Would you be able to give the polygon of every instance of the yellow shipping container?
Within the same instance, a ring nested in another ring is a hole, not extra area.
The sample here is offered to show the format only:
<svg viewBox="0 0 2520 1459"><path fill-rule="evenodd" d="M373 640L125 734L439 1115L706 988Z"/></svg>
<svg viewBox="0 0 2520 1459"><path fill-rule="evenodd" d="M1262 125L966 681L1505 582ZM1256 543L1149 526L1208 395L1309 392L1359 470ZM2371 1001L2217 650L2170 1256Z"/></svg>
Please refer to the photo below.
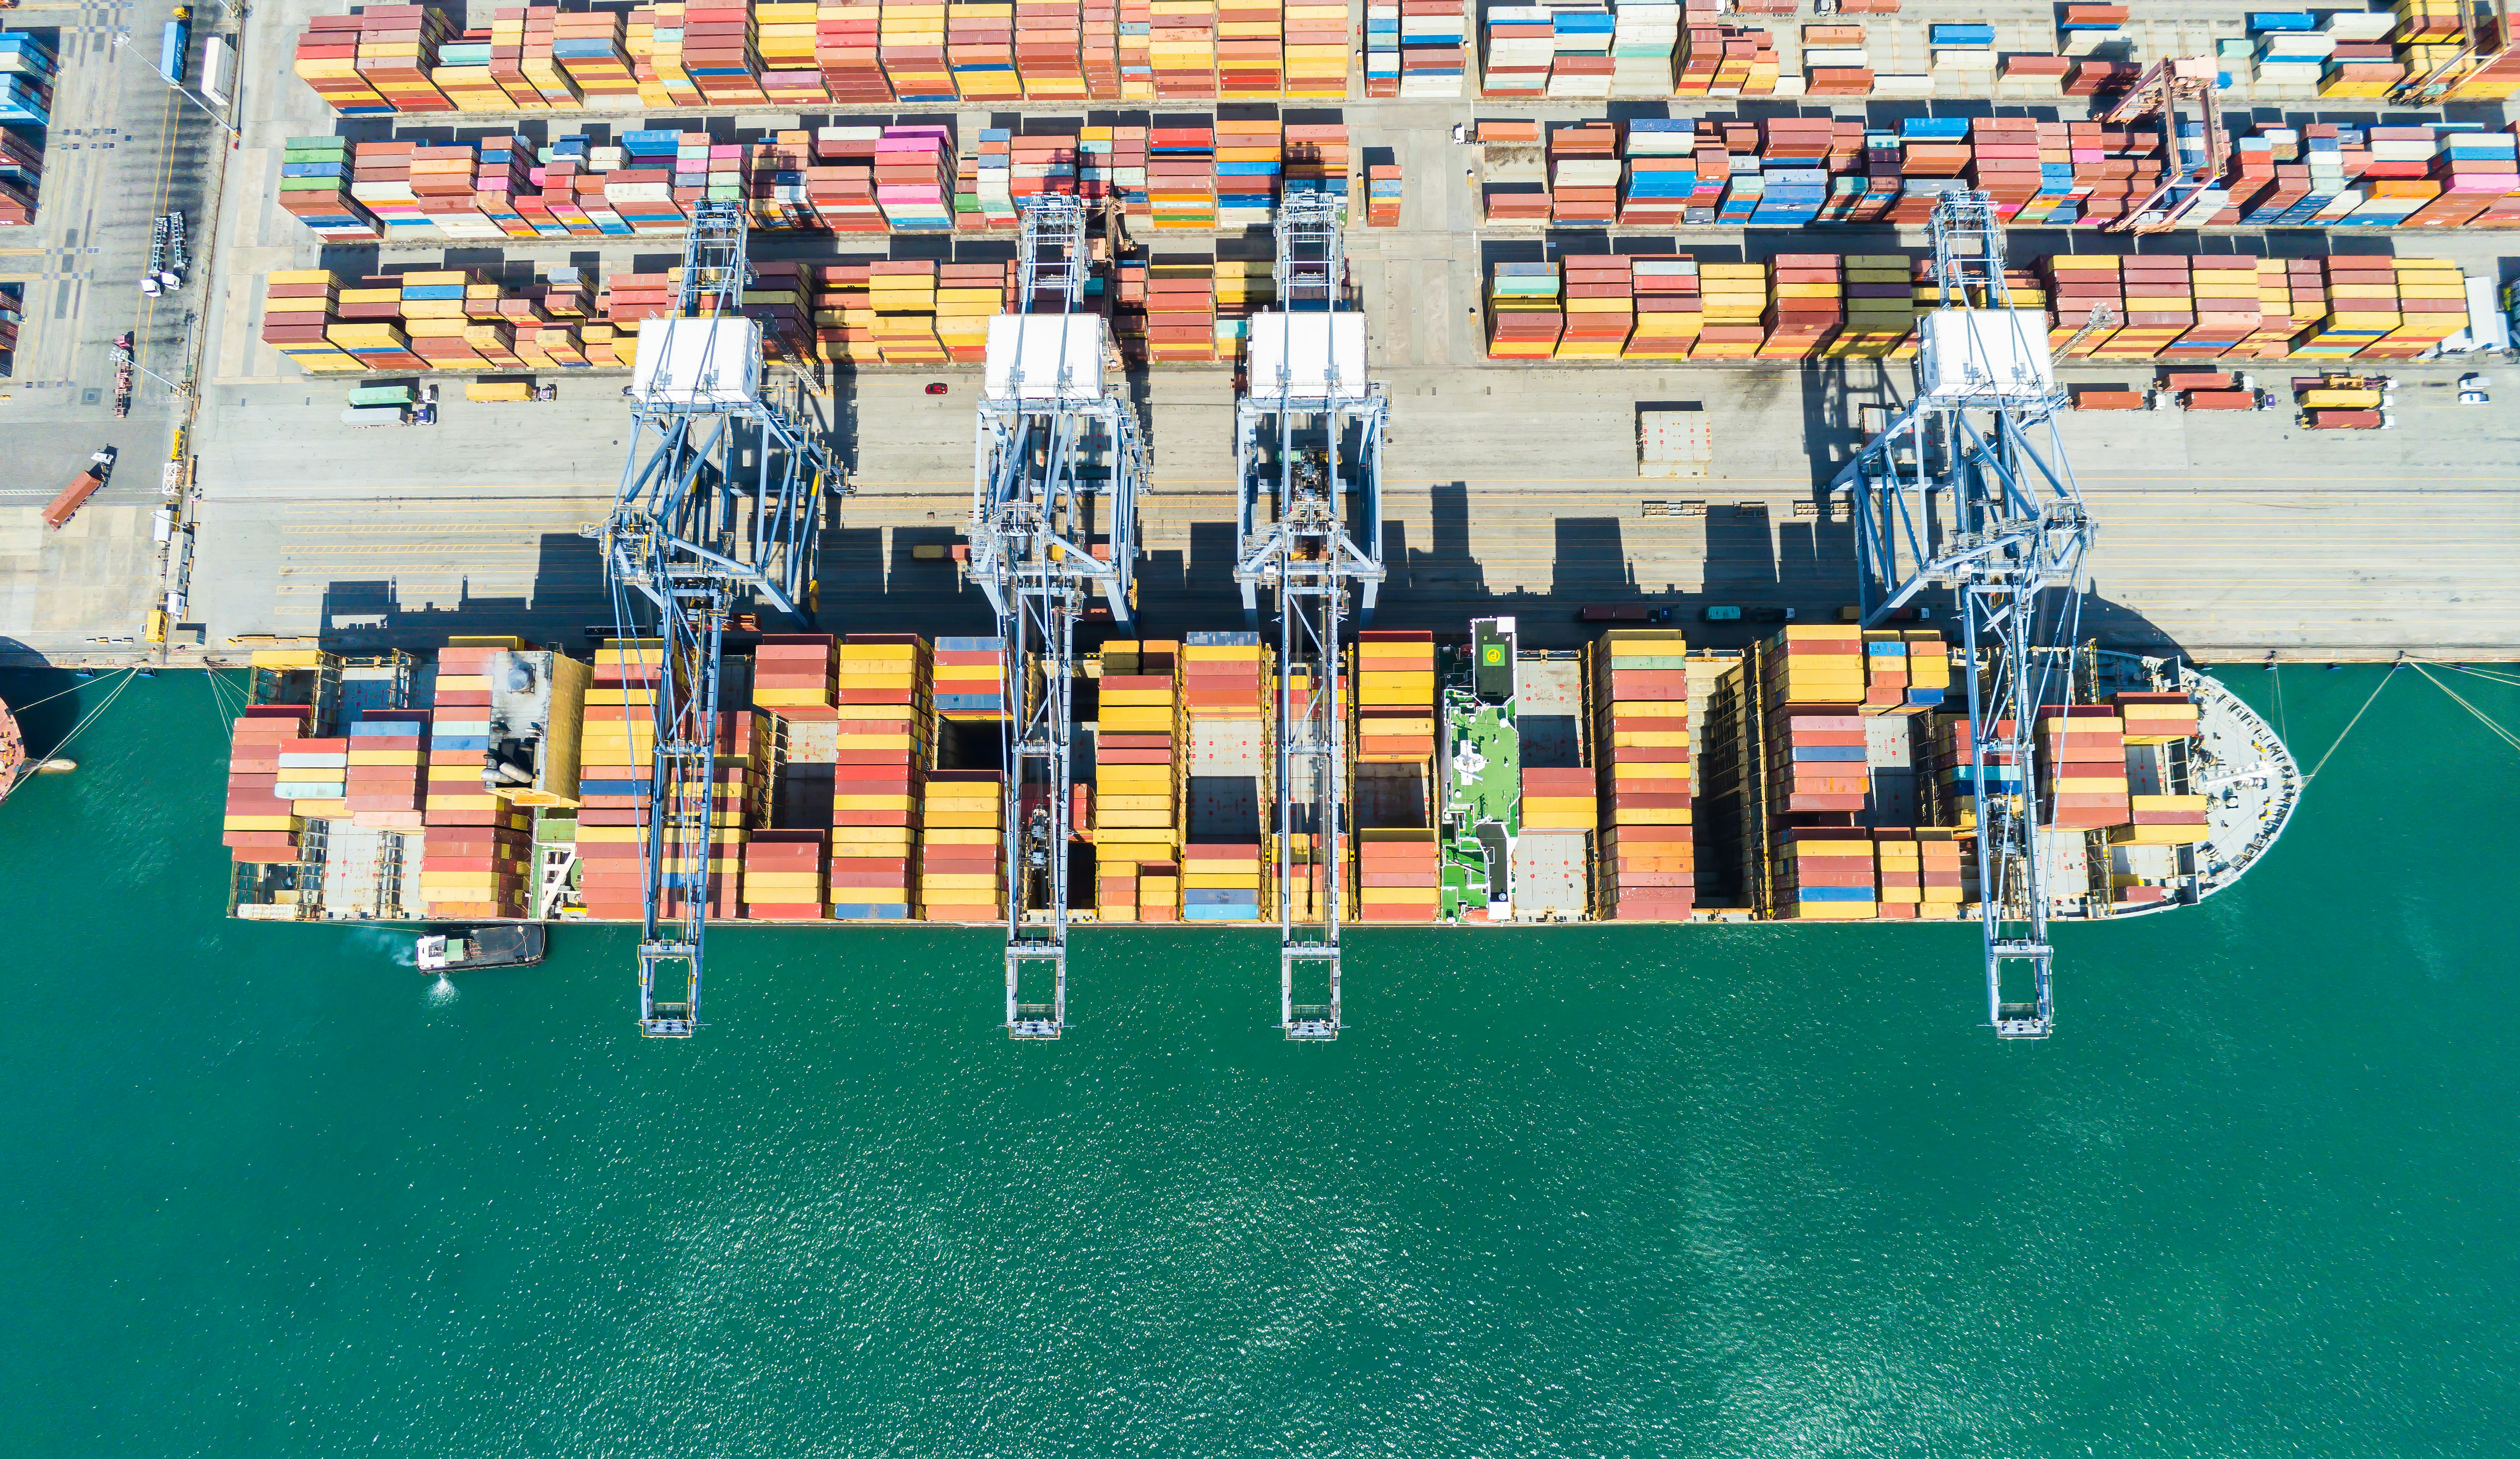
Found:
<svg viewBox="0 0 2520 1459"><path fill-rule="evenodd" d="M749 894L772 890L787 890L820 892L823 889L823 878L817 873L776 873L747 870L742 877L742 889L751 899L774 901L809 900L813 897L758 897Z"/></svg>
<svg viewBox="0 0 2520 1459"><path fill-rule="evenodd" d="M994 891L1000 883L998 877L992 874L922 873L920 879L921 886L930 892L946 889L970 889Z"/></svg>
<svg viewBox="0 0 2520 1459"><path fill-rule="evenodd" d="M1786 916L1787 920L1829 921L1877 920L1877 906L1871 902L1795 902Z"/></svg>

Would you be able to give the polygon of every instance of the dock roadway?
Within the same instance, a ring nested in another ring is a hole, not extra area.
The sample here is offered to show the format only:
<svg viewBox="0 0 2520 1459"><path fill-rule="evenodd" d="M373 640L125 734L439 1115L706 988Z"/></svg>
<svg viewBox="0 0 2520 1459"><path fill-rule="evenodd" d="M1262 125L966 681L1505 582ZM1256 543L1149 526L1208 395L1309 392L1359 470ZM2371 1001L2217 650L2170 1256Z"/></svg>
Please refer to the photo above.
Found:
<svg viewBox="0 0 2520 1459"><path fill-rule="evenodd" d="M1883 397L1875 366L1843 372L1572 367L1407 369L1384 372L1392 402L1383 626L1456 628L1472 614L1519 613L1532 643L1573 642L1579 604L1631 601L1673 605L1688 619L1705 605L1786 606L1823 617L1852 598L1852 539L1818 492L1858 441L1858 406ZM2113 645L2175 647L2206 660L2257 656L2520 658L2520 377L2484 408L2454 405L2454 369L2401 369L2397 431L2303 433L2285 410L2251 414L2094 413L2062 417L2062 437L2099 527L2087 627ZM627 436L617 378L564 382L556 403L495 406L447 401L440 426L360 432L338 425L338 387L218 387L208 393L194 605L212 654L257 636L322 634L350 643L430 644L448 633L523 629L566 641L610 617L594 545L579 529L603 518ZM946 564L914 562L914 545L956 540L968 501L975 371L860 376L842 392L836 427L858 482L825 544L826 623L861 630L988 631L986 608ZM1146 504L1142 601L1150 633L1232 624L1231 375L1220 369L1154 372L1147 381L1154 491ZM1713 475L1703 481L1640 481L1634 474L1634 415L1641 404L1695 404L1715 417ZM2139 368L2073 369L2077 381L2139 381ZM1704 503L1703 516L1645 515L1645 503ZM1722 632L1700 624L1691 636L1721 647Z"/></svg>
<svg viewBox="0 0 2520 1459"><path fill-rule="evenodd" d="M172 0L146 0L124 7L35 2L11 10L10 28L33 32L57 48L61 64L45 130L36 217L30 226L0 230L0 284L16 285L22 296L18 348L0 387L0 663L22 643L58 658L90 653L104 639L134 645L158 585L163 552L152 534L164 463L186 405L168 387L191 377L196 319L208 288L200 251L220 183L225 137L158 74L158 39ZM138 289L149 255L153 218L182 210L191 226L196 266L184 288L145 298ZM41 511L102 446L120 453L111 480L60 530L43 524ZM113 341L129 331L140 367L129 416L113 415ZM211 30L232 31L234 22L195 12L195 57Z"/></svg>

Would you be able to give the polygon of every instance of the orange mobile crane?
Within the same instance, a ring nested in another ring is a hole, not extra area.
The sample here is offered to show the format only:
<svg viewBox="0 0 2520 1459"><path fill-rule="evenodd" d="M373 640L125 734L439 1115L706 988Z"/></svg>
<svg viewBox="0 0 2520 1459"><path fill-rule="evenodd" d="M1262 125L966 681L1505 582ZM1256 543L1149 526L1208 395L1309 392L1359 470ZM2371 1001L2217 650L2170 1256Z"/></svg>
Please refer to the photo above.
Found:
<svg viewBox="0 0 2520 1459"><path fill-rule="evenodd" d="M2106 124L2131 126L2149 117L2157 121L2165 162L2161 182L2151 195L2105 227L2113 231L2148 234L2201 223L2228 205L2228 192L2220 184L2228 151L2215 91L2219 62L2208 56L2155 62L2099 119ZM2193 107L2193 119L2182 115L2182 107Z"/></svg>

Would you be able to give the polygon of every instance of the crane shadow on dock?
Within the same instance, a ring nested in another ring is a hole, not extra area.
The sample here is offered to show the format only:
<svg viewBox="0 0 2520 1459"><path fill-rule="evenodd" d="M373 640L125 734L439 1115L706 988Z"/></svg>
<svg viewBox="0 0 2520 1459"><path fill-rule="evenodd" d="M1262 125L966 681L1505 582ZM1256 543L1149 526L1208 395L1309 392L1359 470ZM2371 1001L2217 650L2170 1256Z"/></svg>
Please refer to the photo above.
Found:
<svg viewBox="0 0 2520 1459"><path fill-rule="evenodd" d="M815 625L820 632L913 632L928 635L993 635L997 621L982 593L965 583L951 553L965 541L963 518L939 514L932 523L889 526L828 525L821 535ZM919 557L922 548L936 549L933 557Z"/></svg>
<svg viewBox="0 0 2520 1459"><path fill-rule="evenodd" d="M345 652L441 647L451 636L517 633L540 643L577 653L611 632L612 609L597 542L572 532L546 532L539 537L535 570L526 594L475 596L466 578L453 603L410 602L397 579L341 579L325 585L318 623L318 638L325 649Z"/></svg>

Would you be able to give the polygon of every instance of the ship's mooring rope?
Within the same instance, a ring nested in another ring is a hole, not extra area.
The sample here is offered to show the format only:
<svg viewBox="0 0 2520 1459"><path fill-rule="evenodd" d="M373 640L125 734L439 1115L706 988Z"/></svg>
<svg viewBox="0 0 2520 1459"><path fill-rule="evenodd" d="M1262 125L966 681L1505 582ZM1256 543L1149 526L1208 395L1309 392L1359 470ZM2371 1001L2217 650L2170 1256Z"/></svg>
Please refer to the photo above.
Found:
<svg viewBox="0 0 2520 1459"><path fill-rule="evenodd" d="M77 693L88 681L75 681L68 687L45 698L22 705L11 707L13 713L22 714L66 696Z"/></svg>
<svg viewBox="0 0 2520 1459"><path fill-rule="evenodd" d="M111 694L81 717L65 736L46 752L44 758L56 757L65 750L88 727L107 711L128 687L139 672L139 665L125 670ZM30 755L26 762L30 770L40 762L36 757Z"/></svg>
<svg viewBox="0 0 2520 1459"><path fill-rule="evenodd" d="M2441 666L2498 683L2520 687L2520 676L2498 670L2486 670L2469 665L2454 663L2446 663Z"/></svg>
<svg viewBox="0 0 2520 1459"><path fill-rule="evenodd" d="M205 669L206 680L214 701L214 707L222 720L232 721L242 716L242 711L247 706L248 692L229 683L223 676L223 672L216 668Z"/></svg>
<svg viewBox="0 0 2520 1459"><path fill-rule="evenodd" d="M2384 674L2374 689L2318 762L2304 778L2305 786L2318 775L2394 676L2394 669Z"/></svg>
<svg viewBox="0 0 2520 1459"><path fill-rule="evenodd" d="M2516 752L2520 752L2520 736L2497 722L2490 716L2449 687L2421 663L2413 663L2413 667L2460 707L2472 714L2492 733Z"/></svg>

